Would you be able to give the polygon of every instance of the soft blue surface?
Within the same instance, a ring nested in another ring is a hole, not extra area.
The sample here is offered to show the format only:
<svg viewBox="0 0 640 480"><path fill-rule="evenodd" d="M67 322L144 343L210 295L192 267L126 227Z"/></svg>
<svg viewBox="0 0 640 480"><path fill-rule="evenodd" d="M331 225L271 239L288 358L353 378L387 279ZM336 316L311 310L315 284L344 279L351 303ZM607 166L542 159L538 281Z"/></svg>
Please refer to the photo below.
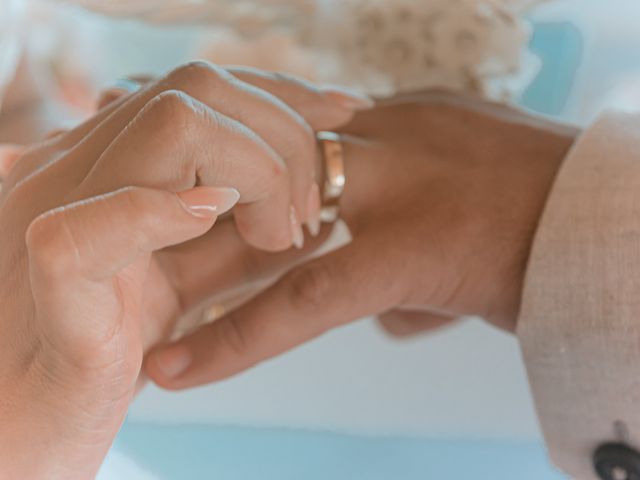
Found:
<svg viewBox="0 0 640 480"><path fill-rule="evenodd" d="M139 465L163 480L181 480L204 479L227 480L470 480L480 479L501 480L560 480L565 478L552 470L547 464L542 446L537 444L512 442L397 438L376 438L339 435L328 433L285 430L226 428L195 426L164 427L128 423L122 431L117 444L118 449L136 459Z"/></svg>
<svg viewBox="0 0 640 480"><path fill-rule="evenodd" d="M521 98L521 104L530 109L548 115L557 115L561 114L571 91L583 52L583 37L576 27L568 23L544 23L536 26L529 48L542 60L541 70L534 81Z"/></svg>
<svg viewBox="0 0 640 480"><path fill-rule="evenodd" d="M327 433L284 430L267 430L194 426L168 427L133 424L126 424L118 439L117 448L133 458L143 467L164 480L214 479L219 480L461 480L559 480L565 478L557 473L548 465L542 445L533 443L463 440L352 437ZM555 114L560 112L573 82L582 49L580 37L572 26L567 24L538 25L531 47L543 60L544 66L538 78L522 98L522 105L542 113Z"/></svg>

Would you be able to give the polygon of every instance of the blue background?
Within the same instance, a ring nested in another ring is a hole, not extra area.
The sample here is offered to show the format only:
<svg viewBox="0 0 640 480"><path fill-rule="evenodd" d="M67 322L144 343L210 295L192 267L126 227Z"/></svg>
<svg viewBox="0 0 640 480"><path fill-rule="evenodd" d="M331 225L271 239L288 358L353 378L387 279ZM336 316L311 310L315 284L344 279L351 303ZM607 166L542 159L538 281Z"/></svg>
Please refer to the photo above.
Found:
<svg viewBox="0 0 640 480"><path fill-rule="evenodd" d="M123 429L116 445L119 450L128 454L142 467L162 479L271 480L460 480L480 479L503 480L558 480L566 478L555 471L547 464L543 446L539 444L480 440L458 440L360 437L318 432L270 429L219 428L199 426L184 426L172 427L129 424Z"/></svg>

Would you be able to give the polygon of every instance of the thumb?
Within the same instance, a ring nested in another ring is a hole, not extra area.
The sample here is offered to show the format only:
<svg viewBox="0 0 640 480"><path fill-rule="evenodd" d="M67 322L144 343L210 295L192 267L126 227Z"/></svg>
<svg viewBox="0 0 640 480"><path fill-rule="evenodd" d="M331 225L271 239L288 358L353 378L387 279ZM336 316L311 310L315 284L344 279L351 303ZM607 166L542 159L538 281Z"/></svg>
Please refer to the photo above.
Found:
<svg viewBox="0 0 640 480"><path fill-rule="evenodd" d="M128 280L129 289L123 294L119 282L114 281L115 276L144 256L160 249L186 241L201 235L211 228L217 217L232 207L239 198L238 192L232 189L219 189L200 187L176 194L171 192L137 187L130 187L52 210L37 217L30 225L26 234L31 284L40 325L49 342L56 347L55 351L67 353L73 364L84 368L92 364L91 360L102 349L107 348L108 340L124 320L125 298L133 299L139 293L132 289L134 283Z"/></svg>
<svg viewBox="0 0 640 480"><path fill-rule="evenodd" d="M401 282L388 282L397 263L392 262L392 256L380 252L390 251L373 238L355 240L347 246L292 270L273 286L242 307L217 321L202 328L172 345L159 348L148 355L145 368L150 377L161 386L170 389L181 389L223 379L243 371L260 362L285 352L338 326L359 318L387 310L399 302L403 295Z"/></svg>

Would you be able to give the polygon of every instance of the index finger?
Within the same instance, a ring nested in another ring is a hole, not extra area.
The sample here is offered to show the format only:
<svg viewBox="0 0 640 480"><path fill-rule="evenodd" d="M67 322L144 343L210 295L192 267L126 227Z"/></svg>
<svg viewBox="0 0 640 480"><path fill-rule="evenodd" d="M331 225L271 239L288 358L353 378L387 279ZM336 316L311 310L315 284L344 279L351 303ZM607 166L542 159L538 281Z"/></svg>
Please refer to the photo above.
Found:
<svg viewBox="0 0 640 480"><path fill-rule="evenodd" d="M146 362L147 373L160 386L170 389L182 389L220 380L241 372L265 360L285 352L334 328L356 319L387 310L401 301L402 293L399 282L389 282L389 273L394 262L389 255L380 254L378 239L371 237L358 241L295 269L253 300L227 316L201 329L170 346L158 348L149 355Z"/></svg>
<svg viewBox="0 0 640 480"><path fill-rule="evenodd" d="M282 100L294 110L301 114L315 131L335 129L348 123L353 117L356 111L371 109L375 103L369 96L354 90L338 86L317 86L310 82L287 74L263 71L252 67L236 66L226 66L226 70L242 81L269 92Z"/></svg>

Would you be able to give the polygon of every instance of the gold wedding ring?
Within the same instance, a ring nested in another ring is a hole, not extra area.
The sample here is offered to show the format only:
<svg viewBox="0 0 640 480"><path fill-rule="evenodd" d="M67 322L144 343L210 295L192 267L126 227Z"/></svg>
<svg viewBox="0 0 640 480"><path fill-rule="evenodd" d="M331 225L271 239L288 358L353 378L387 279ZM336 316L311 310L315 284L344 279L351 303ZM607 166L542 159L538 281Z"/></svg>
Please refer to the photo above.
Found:
<svg viewBox="0 0 640 480"><path fill-rule="evenodd" d="M323 222L332 223L336 221L339 217L339 205L340 199L344 191L346 179L345 174L344 149L340 135L332 132L318 132L317 137L320 147L323 159L324 169L324 182L322 194L323 208L322 206L320 217Z"/></svg>

